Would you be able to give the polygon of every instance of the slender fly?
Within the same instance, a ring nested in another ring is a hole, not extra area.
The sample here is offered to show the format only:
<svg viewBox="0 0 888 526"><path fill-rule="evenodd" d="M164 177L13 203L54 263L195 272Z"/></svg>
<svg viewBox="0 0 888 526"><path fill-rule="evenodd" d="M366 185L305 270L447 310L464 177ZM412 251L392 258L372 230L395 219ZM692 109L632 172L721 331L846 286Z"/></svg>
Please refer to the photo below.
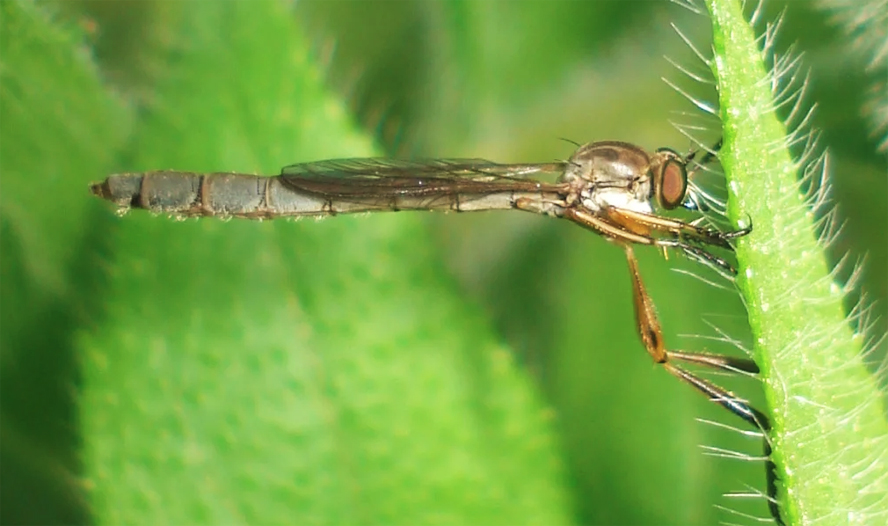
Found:
<svg viewBox="0 0 888 526"><path fill-rule="evenodd" d="M643 345L656 364L763 433L769 509L777 524L783 524L776 498L776 467L770 459L769 418L739 397L681 366L685 363L728 372L757 374L760 370L751 359L711 354L669 350L664 343L661 326L652 301L643 284L633 250L634 245L651 245L664 250L677 249L694 259L712 264L731 274L736 272L727 260L709 251L714 248L732 252L732 240L750 233L751 226L726 232L667 217L661 213L681 207L696 209L699 199L689 183L692 162L702 166L714 156L709 152L695 162L696 152L683 156L665 147L651 153L626 142L607 141L582 144L568 160L532 164L501 164L481 159L442 159L411 161L384 159L344 159L302 163L284 167L279 175L270 177L236 173L203 173L168 171L116 174L90 186L93 194L114 203L121 211L138 208L179 217L232 217L256 219L309 216L322 217L349 213L412 210L440 210L461 212L516 209L571 221L623 247L629 265L637 330ZM555 176L555 182L543 182L536 177Z"/></svg>

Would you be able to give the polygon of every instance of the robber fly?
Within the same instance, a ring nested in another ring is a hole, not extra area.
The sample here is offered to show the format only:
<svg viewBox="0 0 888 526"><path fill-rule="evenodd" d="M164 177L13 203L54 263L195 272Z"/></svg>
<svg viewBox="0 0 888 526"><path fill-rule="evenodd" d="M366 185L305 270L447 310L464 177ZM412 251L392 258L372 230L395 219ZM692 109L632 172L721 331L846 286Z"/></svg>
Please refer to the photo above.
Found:
<svg viewBox="0 0 888 526"><path fill-rule="evenodd" d="M90 186L93 194L114 203L122 212L134 207L179 217L234 217L258 219L309 216L322 217L348 213L411 210L446 210L460 212L515 209L569 220L623 247L631 276L637 330L644 347L658 365L763 433L770 512L778 524L783 524L776 499L776 467L770 459L769 418L737 396L675 363L688 363L729 372L759 373L758 366L751 359L667 350L663 341L661 327L652 301L643 284L632 248L635 244L677 249L694 259L708 262L730 273L736 273L726 260L708 251L709 246L732 251L731 240L749 234L751 227L724 232L656 214L683 206L698 209L698 197L689 187L689 167L697 152L684 156L664 147L650 154L636 145L608 140L581 145L567 161L533 164L501 164L479 159L443 159L412 161L384 159L344 159L302 163L284 167L279 176L269 177L235 173L202 173L167 171L116 174ZM529 176L557 175L556 182L542 182ZM707 152L696 165L706 164L714 155Z"/></svg>

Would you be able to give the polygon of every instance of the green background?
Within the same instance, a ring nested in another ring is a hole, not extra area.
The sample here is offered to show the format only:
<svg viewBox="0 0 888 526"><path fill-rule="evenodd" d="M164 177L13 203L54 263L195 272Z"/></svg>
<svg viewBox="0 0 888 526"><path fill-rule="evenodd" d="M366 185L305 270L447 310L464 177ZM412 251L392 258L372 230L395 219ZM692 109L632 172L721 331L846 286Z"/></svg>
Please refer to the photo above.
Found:
<svg viewBox="0 0 888 526"><path fill-rule="evenodd" d="M683 150L691 145L669 122L704 126L703 140L717 138L718 127L659 79L663 77L712 102L715 94L672 68L663 55L692 70L702 69L669 25L674 22L702 49L707 48L707 20L666 2L476 2L228 2L4 3L0 108L2 323L2 465L2 506L3 522L192 523L463 523L706 524L743 521L717 505L764 517L764 503L723 498L724 493L763 487L762 464L704 456L701 445L758 456L759 442L694 419L739 425L651 363L634 335L628 276L620 250L574 226L523 214L397 214L269 223L201 221L177 222L138 213L120 219L87 193L87 183L113 172L169 168L275 173L284 164L323 158L372 155L482 157L505 162L546 161L571 155L568 142L616 139ZM832 256L868 257L861 287L885 306L888 208L885 165L860 111L871 82L825 14L789 1L783 43L798 41L812 70L810 99L821 106L815 121L832 153L835 195L847 225ZM677 349L740 353L722 335L750 346L738 296L674 271L682 268L727 286L698 265L639 249L643 276L659 309L668 345ZM758 401L755 381L717 379ZM884 316L872 333L886 332Z"/></svg>

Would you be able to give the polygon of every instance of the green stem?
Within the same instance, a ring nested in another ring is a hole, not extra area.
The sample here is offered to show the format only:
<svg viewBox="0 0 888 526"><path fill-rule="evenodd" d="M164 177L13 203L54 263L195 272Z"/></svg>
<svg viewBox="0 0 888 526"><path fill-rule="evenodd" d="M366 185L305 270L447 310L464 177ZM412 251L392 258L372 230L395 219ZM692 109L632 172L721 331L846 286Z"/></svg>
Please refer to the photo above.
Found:
<svg viewBox="0 0 888 526"><path fill-rule="evenodd" d="M730 193L729 217L736 225L751 217L755 231L737 244L740 272L737 282L746 303L755 343L755 357L760 366L773 422L771 438L783 490L780 496L784 520L789 524L884 524L888 508L888 421L876 379L869 373L863 361L862 337L853 330L843 308L844 292L834 281L824 253L825 244L817 233L816 216L800 189L800 171L807 167L792 156L787 145L792 139L778 113L771 82L773 76L784 77L786 71L767 71L763 54L737 0L707 0L713 23L715 56L712 65L718 84L725 141L721 154Z"/></svg>

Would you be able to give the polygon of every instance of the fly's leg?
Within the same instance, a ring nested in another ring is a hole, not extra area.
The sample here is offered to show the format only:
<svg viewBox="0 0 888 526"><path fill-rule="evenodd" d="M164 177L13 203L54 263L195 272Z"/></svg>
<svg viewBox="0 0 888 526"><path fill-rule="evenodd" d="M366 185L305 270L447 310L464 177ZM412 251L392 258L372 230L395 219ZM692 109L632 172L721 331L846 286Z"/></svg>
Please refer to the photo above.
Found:
<svg viewBox="0 0 888 526"><path fill-rule="evenodd" d="M564 209L568 205L563 201L554 201L533 199L529 199L525 197L520 197L514 200L513 206L517 209L543 215L554 217L562 217Z"/></svg>
<svg viewBox="0 0 888 526"><path fill-rule="evenodd" d="M609 217L629 229L635 231L655 231L668 233L680 239L685 239L705 244L717 246L728 249L732 249L729 241L749 234L752 230L752 225L740 229L724 232L714 229L702 228L696 225L673 219L618 208L614 208L607 211Z"/></svg>
<svg viewBox="0 0 888 526"><path fill-rule="evenodd" d="M598 216L583 210L572 207L563 209L563 217L624 245L628 243L656 246L662 248L678 248L691 258L710 263L723 269L733 275L736 271L731 264L724 259L707 251L700 247L688 243L680 239L664 238L658 238L650 236L650 229L646 230L641 226L635 229L631 229L620 223L612 221L610 212L605 216Z"/></svg>
<svg viewBox="0 0 888 526"><path fill-rule="evenodd" d="M759 369L752 360L704 353L691 353L667 350L663 342L661 326L654 307L652 300L645 290L631 246L624 244L633 287L633 300L638 333L645 348L655 362L663 366L668 372L682 381L692 386L711 400L762 432L764 445L767 493L769 510L776 523L782 526L783 522L777 500L777 479L776 466L771 459L772 450L768 434L771 429L770 421L767 416L730 392L692 373L674 362L685 362L730 372L758 373Z"/></svg>
<svg viewBox="0 0 888 526"><path fill-rule="evenodd" d="M728 261L700 247L686 243L682 241L673 239L655 239L653 245L664 248L677 248L681 250L688 256L699 261L710 263L728 272L731 276L736 275L737 271Z"/></svg>
<svg viewBox="0 0 888 526"><path fill-rule="evenodd" d="M688 176L689 178L698 170L702 167L708 164L717 157L717 153L721 148L723 144L723 138L720 138L710 149L703 149L704 152L700 160L696 161L696 167L688 172ZM689 164L694 160L700 151L699 148L688 153L685 157L685 163Z"/></svg>

